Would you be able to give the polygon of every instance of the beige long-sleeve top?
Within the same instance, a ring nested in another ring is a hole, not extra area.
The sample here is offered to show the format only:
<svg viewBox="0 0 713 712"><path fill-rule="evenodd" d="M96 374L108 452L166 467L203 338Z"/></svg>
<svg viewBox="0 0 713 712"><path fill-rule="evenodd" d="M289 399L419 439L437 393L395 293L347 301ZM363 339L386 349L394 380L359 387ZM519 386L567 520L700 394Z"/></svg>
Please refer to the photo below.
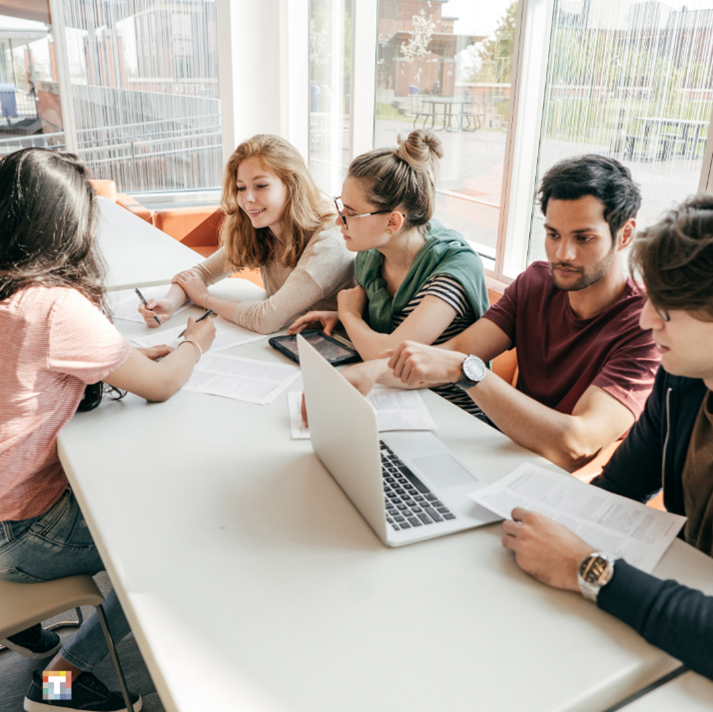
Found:
<svg viewBox="0 0 713 712"><path fill-rule="evenodd" d="M346 248L340 232L335 228L329 228L317 233L312 237L295 267L287 267L274 261L260 268L262 278L267 296L266 300L238 302L233 317L235 323L258 333L267 334L277 331L304 313L311 310L337 310L336 293L342 289L354 286L353 255ZM222 248L193 269L204 283L209 286L241 269L242 265L226 265L226 249Z"/></svg>

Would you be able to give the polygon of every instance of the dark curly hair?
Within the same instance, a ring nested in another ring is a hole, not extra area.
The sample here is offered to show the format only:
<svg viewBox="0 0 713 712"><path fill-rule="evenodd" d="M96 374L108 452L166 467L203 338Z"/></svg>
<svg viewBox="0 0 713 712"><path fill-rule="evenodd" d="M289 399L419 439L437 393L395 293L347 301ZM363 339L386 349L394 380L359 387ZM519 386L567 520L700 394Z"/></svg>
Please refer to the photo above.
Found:
<svg viewBox="0 0 713 712"><path fill-rule="evenodd" d="M575 200L592 194L605 205L604 218L609 226L613 241L624 224L630 219L636 216L641 204L641 195L638 185L633 181L630 171L616 159L594 154L589 154L570 158L561 161L548 170L542 179L538 195L542 213L546 214L548 202L552 198L559 200Z"/></svg>
<svg viewBox="0 0 713 712"><path fill-rule="evenodd" d="M676 208L666 213L658 223L642 231L634 241L630 257L631 270L639 272L644 282L648 296L654 305L662 309L694 311L700 320L713 321L713 195L701 193L686 200Z"/></svg>

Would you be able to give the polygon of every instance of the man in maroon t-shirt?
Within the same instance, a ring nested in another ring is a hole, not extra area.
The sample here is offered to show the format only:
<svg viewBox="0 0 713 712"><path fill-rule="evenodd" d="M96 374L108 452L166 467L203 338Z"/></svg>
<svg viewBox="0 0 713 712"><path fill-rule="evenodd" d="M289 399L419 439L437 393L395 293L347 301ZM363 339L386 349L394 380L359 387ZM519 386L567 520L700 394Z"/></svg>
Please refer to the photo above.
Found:
<svg viewBox="0 0 713 712"><path fill-rule="evenodd" d="M644 300L620 268L621 253L632 242L641 195L628 170L616 160L592 154L562 161L545 174L540 189L540 203L545 218L547 262L536 262L515 280L481 319L452 340L436 348L407 341L398 347L387 364L394 375L365 364L363 381L354 383L362 390L369 378L394 385L394 377L412 388L448 382L459 384L504 434L571 472L580 468L627 431L640 414L651 390L659 360L650 332L641 330L638 323ZM516 346L520 374L515 388L484 368L483 363Z"/></svg>

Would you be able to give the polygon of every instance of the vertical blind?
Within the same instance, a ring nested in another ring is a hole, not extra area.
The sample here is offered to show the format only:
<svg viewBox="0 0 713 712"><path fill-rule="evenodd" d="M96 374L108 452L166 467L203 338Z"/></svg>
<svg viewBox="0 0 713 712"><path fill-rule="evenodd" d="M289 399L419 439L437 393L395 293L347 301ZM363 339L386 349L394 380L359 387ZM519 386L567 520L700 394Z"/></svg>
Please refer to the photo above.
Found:
<svg viewBox="0 0 713 712"><path fill-rule="evenodd" d="M95 177L114 179L121 190L138 192L213 188L220 185L222 168L220 103L218 91L218 68L215 0L133 0L96 3L83 0L63 0L70 67L80 153Z"/></svg>
<svg viewBox="0 0 713 712"><path fill-rule="evenodd" d="M642 190L643 202L638 221L640 226L654 223L662 212L697 190L713 103L713 2L709 0L689 0L685 3L635 2L628 0L557 0L555 5L538 160L537 180L560 159L589 152L615 157L628 166ZM534 205L528 260L544 259L544 232L539 207Z"/></svg>

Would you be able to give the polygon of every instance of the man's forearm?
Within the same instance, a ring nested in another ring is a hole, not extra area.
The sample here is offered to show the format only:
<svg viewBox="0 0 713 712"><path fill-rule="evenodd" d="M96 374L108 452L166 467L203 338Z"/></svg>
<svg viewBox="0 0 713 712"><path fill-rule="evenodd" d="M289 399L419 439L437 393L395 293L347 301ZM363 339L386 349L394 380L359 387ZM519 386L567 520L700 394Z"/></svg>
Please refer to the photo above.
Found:
<svg viewBox="0 0 713 712"><path fill-rule="evenodd" d="M595 456L598 448L591 452L586 443L581 442L575 417L560 413L538 402L522 393L490 371L483 380L467 392L472 399L498 427L506 435L519 444L528 448L566 470L570 472L580 468Z"/></svg>

